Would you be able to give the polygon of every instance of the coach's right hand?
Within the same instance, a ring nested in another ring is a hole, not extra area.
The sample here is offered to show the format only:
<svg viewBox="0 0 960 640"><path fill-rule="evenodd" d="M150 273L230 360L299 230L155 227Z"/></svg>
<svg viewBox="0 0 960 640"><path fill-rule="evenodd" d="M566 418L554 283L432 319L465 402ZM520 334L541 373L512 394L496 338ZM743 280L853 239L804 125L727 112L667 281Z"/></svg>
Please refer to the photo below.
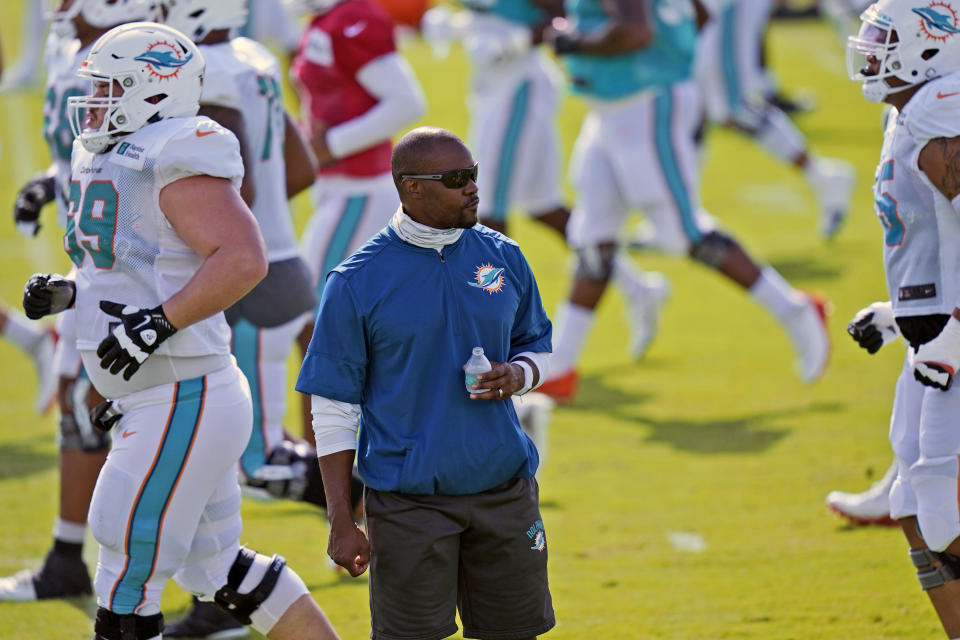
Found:
<svg viewBox="0 0 960 640"><path fill-rule="evenodd" d="M61 312L73 306L76 294L75 283L58 274L48 274L34 273L24 287L23 308L28 318L35 320L45 316Z"/></svg>
<svg viewBox="0 0 960 640"><path fill-rule="evenodd" d="M328 539L327 553L334 562L348 571L353 578L362 574L367 570L370 559L370 544L365 534L356 523L350 520L341 525L336 525L332 523Z"/></svg>
<svg viewBox="0 0 960 640"><path fill-rule="evenodd" d="M899 330L893 314L891 301L875 302L857 313L847 327L847 331L854 340L871 354L875 353L883 346L895 340L899 335Z"/></svg>

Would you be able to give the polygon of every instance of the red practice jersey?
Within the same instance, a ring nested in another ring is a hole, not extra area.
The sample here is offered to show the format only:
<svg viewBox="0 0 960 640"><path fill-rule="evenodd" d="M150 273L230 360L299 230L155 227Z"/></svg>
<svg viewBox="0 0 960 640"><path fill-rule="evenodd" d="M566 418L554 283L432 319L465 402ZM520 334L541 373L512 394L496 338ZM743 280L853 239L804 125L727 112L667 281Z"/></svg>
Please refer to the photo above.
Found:
<svg viewBox="0 0 960 640"><path fill-rule="evenodd" d="M396 51L392 19L382 8L369 0L347 0L336 5L328 12L315 16L301 37L291 71L292 78L300 96L301 103L312 119L322 121L331 127L362 115L377 103L377 99L369 94L356 79L357 72L371 61ZM318 175L344 175L356 177L370 177L390 171L391 141L384 141L319 169Z"/></svg>

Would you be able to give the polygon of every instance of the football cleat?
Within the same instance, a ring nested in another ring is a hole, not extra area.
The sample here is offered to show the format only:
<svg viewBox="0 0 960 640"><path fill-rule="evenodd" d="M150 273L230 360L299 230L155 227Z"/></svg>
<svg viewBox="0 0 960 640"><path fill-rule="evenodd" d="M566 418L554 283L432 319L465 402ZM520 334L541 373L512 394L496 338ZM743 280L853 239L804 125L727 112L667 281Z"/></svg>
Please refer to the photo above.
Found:
<svg viewBox="0 0 960 640"><path fill-rule="evenodd" d="M797 366L800 377L807 384L813 383L823 375L830 355L830 342L826 324L827 302L818 296L805 295L804 299L786 320L785 325L798 357Z"/></svg>
<svg viewBox="0 0 960 640"><path fill-rule="evenodd" d="M569 404L572 400L576 392L579 381L579 377L577 371L572 369L562 374L551 378L543 382L536 390L551 397L559 404Z"/></svg>
<svg viewBox="0 0 960 640"><path fill-rule="evenodd" d="M12 576L0 578L0 601L30 601L46 599L87 596L93 594L88 569L81 558L65 555L51 550L46 557L42 566L36 569L25 569Z"/></svg>
<svg viewBox="0 0 960 640"><path fill-rule="evenodd" d="M41 339L33 346L30 352L37 376L37 390L34 407L36 412L41 415L47 413L52 407L56 399L58 384L58 376L53 363L57 334L51 330L45 333Z"/></svg>
<svg viewBox="0 0 960 640"><path fill-rule="evenodd" d="M221 640L246 637L249 633L249 629L213 603L200 601L194 598L192 608L185 618L165 626L163 633L163 638L199 638L213 640Z"/></svg>
<svg viewBox="0 0 960 640"><path fill-rule="evenodd" d="M837 233L846 221L849 211L855 183L855 172L852 166L845 161L812 157L806 173L808 181L816 196L821 209L819 229L824 240L831 240Z"/></svg>
<svg viewBox="0 0 960 640"><path fill-rule="evenodd" d="M646 286L642 294L628 300L628 308L631 332L630 343L630 353L635 360L642 358L657 332L660 315L665 304L670 295L671 289L669 281L661 273L646 273L644 277Z"/></svg>
<svg viewBox="0 0 960 640"><path fill-rule="evenodd" d="M856 524L865 525L896 526L898 522L890 517L889 493L897 474L897 468L895 463L888 470L884 476L865 491L858 493L850 493L839 491L831 491L826 498L827 507L835 513Z"/></svg>

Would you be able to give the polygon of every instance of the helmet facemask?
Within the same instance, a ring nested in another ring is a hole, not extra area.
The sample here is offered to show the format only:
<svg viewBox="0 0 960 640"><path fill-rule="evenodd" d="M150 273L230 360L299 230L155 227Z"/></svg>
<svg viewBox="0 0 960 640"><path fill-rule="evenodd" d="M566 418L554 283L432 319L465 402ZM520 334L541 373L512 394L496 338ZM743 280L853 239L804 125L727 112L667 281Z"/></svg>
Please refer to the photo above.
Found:
<svg viewBox="0 0 960 640"><path fill-rule="evenodd" d="M912 85L892 87L887 83L887 78L896 77L903 66L899 54L899 43L897 35L888 23L884 24L873 16L868 16L870 9L861 16L863 22L857 35L848 37L846 53L847 72L851 80L862 82L863 95L870 102L879 103L884 101L888 95L908 88Z"/></svg>

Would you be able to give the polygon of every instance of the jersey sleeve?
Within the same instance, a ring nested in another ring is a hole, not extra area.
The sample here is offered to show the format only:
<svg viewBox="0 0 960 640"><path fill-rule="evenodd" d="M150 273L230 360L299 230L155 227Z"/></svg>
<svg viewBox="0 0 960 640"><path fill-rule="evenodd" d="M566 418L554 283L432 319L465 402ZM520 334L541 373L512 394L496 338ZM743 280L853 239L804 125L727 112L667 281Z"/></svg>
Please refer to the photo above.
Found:
<svg viewBox="0 0 960 640"><path fill-rule="evenodd" d="M904 111L906 118L906 127L912 137L922 145L930 140L938 138L951 138L960 136L960 74L952 74L930 83L914 96Z"/></svg>
<svg viewBox="0 0 960 640"><path fill-rule="evenodd" d="M185 122L183 126L169 138L157 155L156 170L159 188L186 177L202 175L229 179L238 189L242 181L244 170L238 141L233 133L208 118L195 118Z"/></svg>
<svg viewBox="0 0 960 640"><path fill-rule="evenodd" d="M295 388L302 393L319 396L353 404L361 404L366 380L366 338L362 313L347 279L335 270L328 276L319 307L313 335L301 368Z"/></svg>
<svg viewBox="0 0 960 640"><path fill-rule="evenodd" d="M396 51L392 21L385 14L364 12L346 16L332 33L333 46L337 65L347 72L353 74L373 60L382 56Z"/></svg>
<svg viewBox="0 0 960 640"><path fill-rule="evenodd" d="M202 91L200 101L201 105L212 105L240 110L242 106L242 98L240 93L238 80L233 70L221 62L223 56L217 55L210 55L206 61Z"/></svg>
<svg viewBox="0 0 960 640"><path fill-rule="evenodd" d="M521 294L512 329L509 360L524 352L547 353L552 352L552 324L544 310L536 281L526 260L519 249L515 247L517 255L517 274L518 284L521 288Z"/></svg>

